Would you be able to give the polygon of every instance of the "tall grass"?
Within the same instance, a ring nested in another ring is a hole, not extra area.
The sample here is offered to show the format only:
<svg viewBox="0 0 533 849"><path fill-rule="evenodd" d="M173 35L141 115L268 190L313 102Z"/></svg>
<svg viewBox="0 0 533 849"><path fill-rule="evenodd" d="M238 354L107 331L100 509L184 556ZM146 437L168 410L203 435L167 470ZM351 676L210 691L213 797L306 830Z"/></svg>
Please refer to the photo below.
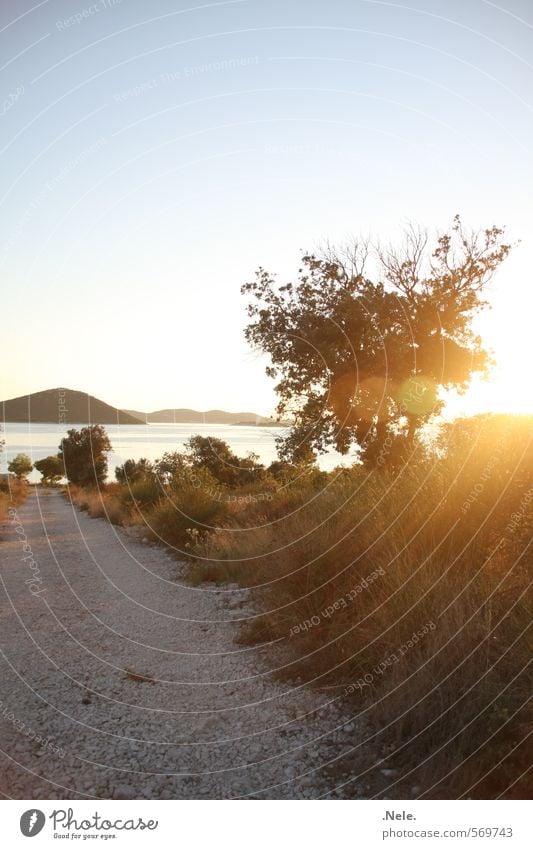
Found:
<svg viewBox="0 0 533 849"><path fill-rule="evenodd" d="M0 522L6 520L9 507L15 507L23 502L27 496L28 492L28 483L23 480L19 480L11 476L9 478L5 477L0 479Z"/></svg>
<svg viewBox="0 0 533 849"><path fill-rule="evenodd" d="M390 796L401 795L407 786L418 785L428 797L519 795L525 793L525 779L518 778L524 766L531 650L528 546L533 526L531 419L482 417L448 428L438 447L440 455L407 465L394 477L381 470L370 474L360 467L334 472L320 490L308 487L307 498L281 516L277 499L264 505L268 522L240 522L200 542L195 549L194 579L234 580L251 589L260 613L241 633L242 642L278 640L280 674L311 683L344 702L347 712L364 715L377 745L398 772Z"/></svg>
<svg viewBox="0 0 533 849"><path fill-rule="evenodd" d="M125 509L119 486L113 484L93 489L87 489L71 484L64 491L66 496L81 510L86 511L91 518L105 518L113 524L126 526L132 523L132 519L129 510Z"/></svg>

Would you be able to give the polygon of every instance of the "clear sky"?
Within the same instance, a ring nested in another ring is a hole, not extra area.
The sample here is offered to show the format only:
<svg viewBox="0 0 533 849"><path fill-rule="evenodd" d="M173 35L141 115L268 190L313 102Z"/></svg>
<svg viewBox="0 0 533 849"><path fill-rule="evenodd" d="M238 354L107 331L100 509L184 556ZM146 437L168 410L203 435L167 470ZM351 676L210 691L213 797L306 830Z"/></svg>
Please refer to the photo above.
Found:
<svg viewBox="0 0 533 849"><path fill-rule="evenodd" d="M148 410L171 406L272 412L276 400L263 363L244 341L245 304L239 290L261 264L284 279L295 272L301 252L328 238L334 242L359 232L394 239L408 218L433 228L446 226L457 211L470 226L507 225L510 238L523 240L492 286L493 311L478 326L500 362L492 383L474 392L464 410L524 408L521 375L525 375L531 335L532 198L533 9L530 0L412 0L408 3L353 0L234 0L227 2L109 0L19 0L1 5L0 216L2 399L60 385L85 390L117 406Z"/></svg>

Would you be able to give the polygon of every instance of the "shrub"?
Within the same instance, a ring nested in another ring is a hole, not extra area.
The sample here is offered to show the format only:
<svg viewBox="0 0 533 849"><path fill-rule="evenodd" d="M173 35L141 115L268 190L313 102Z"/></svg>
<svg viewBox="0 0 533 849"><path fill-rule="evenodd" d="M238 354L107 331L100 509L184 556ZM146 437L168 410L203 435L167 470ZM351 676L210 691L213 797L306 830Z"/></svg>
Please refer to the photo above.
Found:
<svg viewBox="0 0 533 849"><path fill-rule="evenodd" d="M153 475L149 475L136 479L134 483L126 484L121 488L120 500L126 509L135 511L138 508L144 509L155 504L162 497L162 489L157 479Z"/></svg>
<svg viewBox="0 0 533 849"><path fill-rule="evenodd" d="M181 553L190 548L191 541L205 537L209 532L221 526L229 518L229 509L226 492L217 483L208 472L200 470L192 482L173 487L167 493L144 518L152 537L166 545L177 548Z"/></svg>
<svg viewBox="0 0 533 849"><path fill-rule="evenodd" d="M151 474L153 469L152 464L146 458L142 458L138 461L131 459L126 460L123 465L115 468L115 476L118 483L121 484L133 483Z"/></svg>

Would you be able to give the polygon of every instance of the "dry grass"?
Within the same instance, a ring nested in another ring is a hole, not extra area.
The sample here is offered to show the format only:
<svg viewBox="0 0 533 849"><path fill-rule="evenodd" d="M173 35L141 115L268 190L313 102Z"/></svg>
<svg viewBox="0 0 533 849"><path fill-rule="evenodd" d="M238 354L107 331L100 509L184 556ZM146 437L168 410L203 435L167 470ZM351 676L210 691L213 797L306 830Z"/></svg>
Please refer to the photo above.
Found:
<svg viewBox="0 0 533 849"><path fill-rule="evenodd" d="M124 506L117 488L113 485L109 485L99 490L95 489L83 489L74 485L70 485L64 490L72 503L80 509L87 512L91 518L105 518L113 524L125 526L133 523L133 519L128 511Z"/></svg>
<svg viewBox="0 0 533 849"><path fill-rule="evenodd" d="M531 476L531 421L499 418L462 424L448 435L447 457L406 467L395 478L381 471L369 475L358 467L332 476L318 496L310 486L306 504L282 517L274 501L271 521L260 528L241 523L202 540L195 548L197 559L191 568L193 580L232 580L252 589L260 615L241 632L242 643L282 638L285 662L283 674L309 682L343 698L350 713L363 711L379 745L399 775L389 797L404 794L406 783L422 787L428 796L439 798L469 796L524 795L524 780L505 790L524 768L529 670L531 651L527 549L533 528ZM409 644L409 639L431 621L436 626ZM502 768L491 769L501 759Z"/></svg>
<svg viewBox="0 0 533 849"><path fill-rule="evenodd" d="M8 515L8 508L20 505L27 497L29 489L29 484L24 481L20 481L13 477L0 479L0 522L5 521Z"/></svg>

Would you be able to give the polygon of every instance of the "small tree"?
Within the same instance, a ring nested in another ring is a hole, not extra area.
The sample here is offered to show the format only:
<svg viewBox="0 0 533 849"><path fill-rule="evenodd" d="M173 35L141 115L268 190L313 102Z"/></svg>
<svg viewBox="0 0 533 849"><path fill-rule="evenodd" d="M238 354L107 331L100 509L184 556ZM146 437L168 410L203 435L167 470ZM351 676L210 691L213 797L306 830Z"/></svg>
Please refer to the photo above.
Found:
<svg viewBox="0 0 533 849"><path fill-rule="evenodd" d="M222 484L230 486L239 486L258 481L264 471L264 466L257 463L259 456L250 452L246 458L240 458L234 454L229 445L223 440L213 437L206 437L199 435L195 435L188 440L186 444L188 455L194 468L202 467L207 469L214 478Z"/></svg>
<svg viewBox="0 0 533 849"><path fill-rule="evenodd" d="M162 456L155 461L153 468L154 473L162 487L170 485L172 481L182 481L190 476L191 465L191 461L189 457L181 452L173 451L175 452L165 452Z"/></svg>
<svg viewBox="0 0 533 849"><path fill-rule="evenodd" d="M115 467L115 477L118 483L123 484L134 483L141 479L148 477L153 473L152 463L144 457L137 461L133 459L127 459L122 466Z"/></svg>
<svg viewBox="0 0 533 849"><path fill-rule="evenodd" d="M8 471L12 472L20 480L25 479L29 475L33 468L32 460L25 454L19 453L8 463Z"/></svg>
<svg viewBox="0 0 533 849"><path fill-rule="evenodd" d="M108 467L107 452L111 451L112 447L105 429L102 425L93 425L85 427L80 430L70 429L66 438L62 440L58 456L64 467L66 476L70 482L83 487L94 487L102 485L105 481Z"/></svg>
<svg viewBox="0 0 533 849"><path fill-rule="evenodd" d="M34 467L42 476L42 483L52 485L58 482L65 474L63 465L61 459L56 455L51 455L35 462Z"/></svg>

